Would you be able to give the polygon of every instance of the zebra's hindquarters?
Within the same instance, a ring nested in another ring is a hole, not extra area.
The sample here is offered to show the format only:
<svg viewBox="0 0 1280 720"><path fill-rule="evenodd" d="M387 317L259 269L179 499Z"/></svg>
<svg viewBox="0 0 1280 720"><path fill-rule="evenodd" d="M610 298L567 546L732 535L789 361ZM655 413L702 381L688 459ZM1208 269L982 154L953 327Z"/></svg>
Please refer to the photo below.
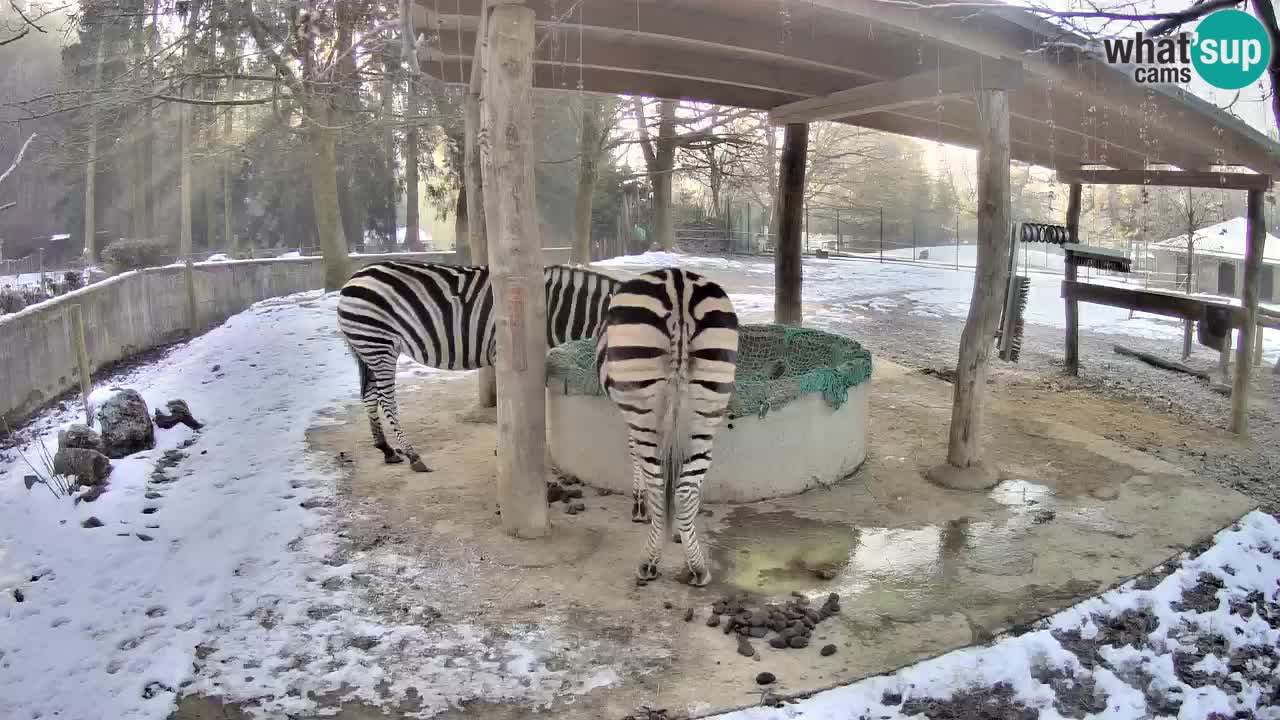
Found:
<svg viewBox="0 0 1280 720"><path fill-rule="evenodd" d="M727 295L719 285L701 276L678 269L665 269L644 274L621 285L612 297L597 355L602 385L628 424L635 482L635 519L642 520L647 513L651 528L639 574L643 578L655 577L662 547L673 519L694 584L703 585L710 579L694 525L701 503L701 484L711 465L713 437L725 418L735 376L737 345L737 316Z"/></svg>

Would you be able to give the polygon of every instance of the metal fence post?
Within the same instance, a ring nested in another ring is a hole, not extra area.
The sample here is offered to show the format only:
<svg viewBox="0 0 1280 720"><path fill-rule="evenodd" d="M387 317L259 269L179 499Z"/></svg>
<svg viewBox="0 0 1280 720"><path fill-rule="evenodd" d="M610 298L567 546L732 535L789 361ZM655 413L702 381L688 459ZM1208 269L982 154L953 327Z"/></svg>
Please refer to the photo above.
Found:
<svg viewBox="0 0 1280 720"><path fill-rule="evenodd" d="M884 218L883 207L879 207L879 248L880 262L884 263Z"/></svg>
<svg viewBox="0 0 1280 720"><path fill-rule="evenodd" d="M955 260L954 265L957 271L960 265L959 260L960 248L961 244L960 239L960 215L958 211L956 215L955 232L956 239Z"/></svg>
<svg viewBox="0 0 1280 720"><path fill-rule="evenodd" d="M82 310L81 304L73 304L69 308L72 338L77 354L77 360L79 368L79 376L83 404L85 409L86 424L89 428L93 428L94 422L89 399L91 391L91 371L87 349Z"/></svg>
<svg viewBox="0 0 1280 720"><path fill-rule="evenodd" d="M836 219L837 251L843 251L843 244L841 230L841 217L839 207L836 210Z"/></svg>
<svg viewBox="0 0 1280 720"><path fill-rule="evenodd" d="M917 255L917 218L914 214L912 217L912 252L911 259L914 261Z"/></svg>

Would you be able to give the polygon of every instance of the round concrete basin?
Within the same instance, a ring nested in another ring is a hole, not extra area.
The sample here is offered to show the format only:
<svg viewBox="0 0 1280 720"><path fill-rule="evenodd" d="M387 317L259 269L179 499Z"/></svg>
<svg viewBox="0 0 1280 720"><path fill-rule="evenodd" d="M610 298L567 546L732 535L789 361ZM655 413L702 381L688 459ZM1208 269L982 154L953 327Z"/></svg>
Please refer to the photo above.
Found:
<svg viewBox="0 0 1280 720"><path fill-rule="evenodd" d="M866 458L866 422L871 355L851 339L815 330L788 329L772 325L745 325L740 340L738 376L728 422L721 426L713 445L713 463L703 486L704 502L747 502L793 495L817 486L833 484L856 471ZM634 484L627 439L627 428L617 407L602 393L594 376L594 353L590 344L570 343L552 350L548 360L547 405L548 450L557 469L592 486L629 494Z"/></svg>

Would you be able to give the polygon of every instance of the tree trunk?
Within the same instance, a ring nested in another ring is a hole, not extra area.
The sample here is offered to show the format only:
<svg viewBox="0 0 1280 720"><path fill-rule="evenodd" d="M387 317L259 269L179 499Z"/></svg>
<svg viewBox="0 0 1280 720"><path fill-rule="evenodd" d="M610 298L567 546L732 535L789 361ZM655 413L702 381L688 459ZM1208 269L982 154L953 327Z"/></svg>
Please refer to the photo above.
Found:
<svg viewBox="0 0 1280 720"><path fill-rule="evenodd" d="M600 120L601 104L597 98L584 100L581 116L581 134L579 148L579 165L578 182L575 209L575 230L571 258L573 264L589 264L591 260L591 229L593 196L598 176L598 156L600 145L601 124Z"/></svg>
<svg viewBox="0 0 1280 720"><path fill-rule="evenodd" d="M395 134L393 113L394 87L393 77L397 66L393 59L395 57L388 49L385 53L384 67L385 75L382 96L382 117L384 125L383 145L386 162L384 184L387 203L385 210L386 214L384 223L389 235L387 251L397 250L396 244L398 233L397 210Z"/></svg>
<svg viewBox="0 0 1280 720"><path fill-rule="evenodd" d="M548 525L545 480L545 401L546 315L540 240L536 217L531 88L534 44L534 10L519 5L499 4L490 13L484 120L491 148L484 158L485 187L490 193L486 206L496 206L497 222L488 226L493 232L492 274L497 348L497 374L502 392L498 396L498 498L504 532L515 537L532 538L546 536Z"/></svg>
<svg viewBox="0 0 1280 720"><path fill-rule="evenodd" d="M808 136L808 123L788 123L786 127L776 194L781 207L776 214L779 218L779 231L777 249L775 255L775 323L798 326L802 324L802 229Z"/></svg>
<svg viewBox="0 0 1280 720"><path fill-rule="evenodd" d="M764 209L765 213L764 221L760 227L766 232L765 246L771 237L775 237L778 229L776 210L778 200L777 161L777 144L776 129L766 122L766 149L765 168L767 176L766 189L768 196ZM748 248L753 251L757 249L753 239L748 237Z"/></svg>
<svg viewBox="0 0 1280 720"><path fill-rule="evenodd" d="M981 442L987 389L986 382L993 337L999 321L1002 289L1007 286L1009 249L1010 173L1009 103L1007 91L985 89L978 92L978 131L981 143L978 155L978 258L968 317L962 335L954 386L954 397L947 462L929 473L938 484L965 489L981 489L992 486L998 478L983 462Z"/></svg>
<svg viewBox="0 0 1280 720"><path fill-rule="evenodd" d="M421 240L419 209L420 190L419 183L419 130L416 124L408 126L405 134L404 153L406 188L406 251L420 252L426 249ZM407 105L409 114L416 115L418 106L417 81L410 77L407 87Z"/></svg>
<svg viewBox="0 0 1280 720"><path fill-rule="evenodd" d="M96 241L96 186L98 138L97 111L90 108L89 115L89 134L87 150L88 158L85 171L84 257L86 262L93 263L97 261L99 250ZM93 75L94 99L101 85L102 72L107 40L106 36L100 36L98 40Z"/></svg>
<svg viewBox="0 0 1280 720"><path fill-rule="evenodd" d="M179 259L184 261L191 256L193 251L192 222L192 212L193 196L191 164L192 114L192 106L184 103L179 106L180 126L180 234Z"/></svg>
<svg viewBox="0 0 1280 720"><path fill-rule="evenodd" d="M309 170L317 233L325 267L325 290L332 291L340 289L352 275L351 262L340 218L337 177L336 146L336 131L320 127L328 124L321 120L310 130L312 149L310 157Z"/></svg>

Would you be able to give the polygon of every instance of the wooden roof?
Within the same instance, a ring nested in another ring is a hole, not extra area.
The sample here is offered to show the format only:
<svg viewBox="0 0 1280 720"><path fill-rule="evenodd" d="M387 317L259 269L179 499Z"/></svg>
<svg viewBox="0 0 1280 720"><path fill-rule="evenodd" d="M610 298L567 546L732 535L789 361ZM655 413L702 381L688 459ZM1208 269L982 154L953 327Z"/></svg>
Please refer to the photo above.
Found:
<svg viewBox="0 0 1280 720"><path fill-rule="evenodd" d="M908 7L878 0L571 0L527 0L537 17L535 87L683 99L765 110L850 89L883 84L860 92L861 114L834 120L960 146L977 147L976 110L969 93L952 92L958 69L1021 65L1019 81L1010 85L1012 158L1058 170L1099 164L1120 169L1142 169L1152 164L1167 164L1191 171L1231 165L1280 177L1280 144L1199 98L1177 89L1139 85L1125 72L1076 49L1084 40L1017 8ZM422 57L422 71L453 85L468 83L482 0L418 0L417 26L429 36ZM930 73L936 73L938 91L929 94Z"/></svg>

